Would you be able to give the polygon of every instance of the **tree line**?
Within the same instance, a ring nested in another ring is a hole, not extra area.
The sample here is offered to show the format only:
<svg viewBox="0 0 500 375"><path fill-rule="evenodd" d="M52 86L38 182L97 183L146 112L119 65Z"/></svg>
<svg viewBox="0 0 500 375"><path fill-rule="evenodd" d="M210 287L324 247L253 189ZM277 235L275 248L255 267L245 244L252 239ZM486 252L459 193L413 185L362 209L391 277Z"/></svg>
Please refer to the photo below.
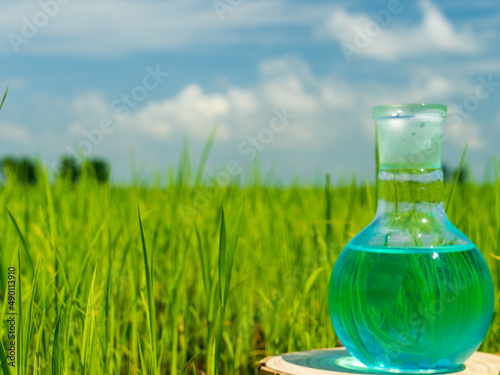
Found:
<svg viewBox="0 0 500 375"><path fill-rule="evenodd" d="M60 161L56 173L58 178L69 181L75 184L79 182L81 177L84 173L102 184L108 183L110 178L110 166L106 160L99 158L93 158L79 163L74 157L68 156L63 156ZM27 157L21 157L5 156L0 161L0 173L3 181L13 180L24 185L36 185L39 177L37 162L31 158Z"/></svg>

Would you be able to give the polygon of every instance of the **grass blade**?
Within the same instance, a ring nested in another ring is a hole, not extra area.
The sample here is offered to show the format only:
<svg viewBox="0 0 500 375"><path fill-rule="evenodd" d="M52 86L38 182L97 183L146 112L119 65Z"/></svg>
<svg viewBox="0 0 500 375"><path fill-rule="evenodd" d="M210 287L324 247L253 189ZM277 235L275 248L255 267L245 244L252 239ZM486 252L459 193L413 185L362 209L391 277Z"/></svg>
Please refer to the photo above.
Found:
<svg viewBox="0 0 500 375"><path fill-rule="evenodd" d="M235 254L238 242L238 236L242 218L243 205L241 203L235 227L235 231L231 240L229 248L227 248L226 239L226 230L224 208L221 209L220 240L219 238L219 282L220 298L221 304L219 310L219 314L217 322L214 355L213 361L214 365L214 374L218 374L221 351L224 318L227 302Z"/></svg>
<svg viewBox="0 0 500 375"><path fill-rule="evenodd" d="M460 164L455 176L455 178L448 197L445 207L445 211L447 212L450 207L451 202L461 173L465 159L468 147L467 143L462 154Z"/></svg>
<svg viewBox="0 0 500 375"><path fill-rule="evenodd" d="M221 305L224 306L226 298L226 284L224 280L224 277L226 273L226 235L225 218L224 209L222 209L221 214L221 219L219 241L219 285L220 297Z"/></svg>
<svg viewBox="0 0 500 375"><path fill-rule="evenodd" d="M324 191L326 203L325 208L325 220L326 224L325 233L325 238L329 249L330 247L333 229L332 225L332 221L331 198L331 191L330 187L331 183L331 178L328 172L325 179L325 193Z"/></svg>
<svg viewBox="0 0 500 375"><path fill-rule="evenodd" d="M139 333L137 333L138 337L138 344L140 359L141 365L142 363L143 373L145 374L149 374L147 362L145 360L143 352Z"/></svg>
<svg viewBox="0 0 500 375"><path fill-rule="evenodd" d="M88 297L84 324L82 344L81 361L82 367L85 368L87 361L88 354L90 353L91 347L91 335L93 327L94 315L94 294L95 280L96 278L97 264L94 269L93 275Z"/></svg>
<svg viewBox="0 0 500 375"><path fill-rule="evenodd" d="M193 362L199 354L198 352L197 354L196 354L188 361L183 369L183 372L182 370L181 375L184 375L185 374L187 369L192 362L193 364L193 369L195 366Z"/></svg>
<svg viewBox="0 0 500 375"><path fill-rule="evenodd" d="M7 360L5 349L3 343L1 339L0 341L0 361L1 365L0 369L2 370L2 374L5 375L11 375Z"/></svg>
<svg viewBox="0 0 500 375"><path fill-rule="evenodd" d="M220 356L221 352L222 334L224 314L224 309L226 297L226 284L224 280L224 276L226 273L226 233L224 208L221 208L221 219L219 239L219 295L221 304L219 308L214 346L213 359L213 375L218 375Z"/></svg>
<svg viewBox="0 0 500 375"><path fill-rule="evenodd" d="M349 199L348 210L344 225L344 231L343 233L344 237L343 242L347 242L347 239L351 236L350 231L352 223L352 217L354 213L354 209L356 201L357 191L358 193L357 185L357 181L355 176L353 176L350 189Z"/></svg>
<svg viewBox="0 0 500 375"><path fill-rule="evenodd" d="M6 210L11 220L12 221L17 232L27 256L32 272L34 272L34 265L30 252L28 248L27 242L17 222L12 214L8 208Z"/></svg>
<svg viewBox="0 0 500 375"><path fill-rule="evenodd" d="M198 187L201 183L203 176L204 171L208 157L216 136L218 130L218 126L216 124L212 129L210 134L207 140L202 153L196 174L195 181L195 186Z"/></svg>
<svg viewBox="0 0 500 375"><path fill-rule="evenodd" d="M7 96L8 91L9 87L8 85L7 88L5 92L1 102L0 103L0 109L2 108Z"/></svg>
<svg viewBox="0 0 500 375"><path fill-rule="evenodd" d="M219 313L217 321L216 332L214 347L214 357L213 362L214 366L213 375L218 375L219 373L220 360L222 343L223 326L224 316L225 311L221 305L219 308Z"/></svg>
<svg viewBox="0 0 500 375"><path fill-rule="evenodd" d="M38 375L41 366L40 365L40 344L43 332L43 327L45 319L45 310L43 310L42 318L40 323L40 327L38 331L37 338L35 346L34 370L34 375Z"/></svg>
<svg viewBox="0 0 500 375"><path fill-rule="evenodd" d="M138 216L140 229L142 248L146 279L148 300L149 312L149 332L151 344L152 352L152 368L155 372L157 368L156 361L156 355L157 351L156 340L156 331L155 326L156 322L155 311L155 302L153 288L153 264L150 264L148 260L148 253L144 234L143 225L141 217L140 209L138 207Z"/></svg>
<svg viewBox="0 0 500 375"><path fill-rule="evenodd" d="M52 363L52 375L62 375L62 369L63 365L62 360L62 354L61 349L63 341L60 337L60 325L61 315L59 315L56 321L55 326L55 330L53 342Z"/></svg>
<svg viewBox="0 0 500 375"><path fill-rule="evenodd" d="M229 295L230 285L231 278L233 269L234 261L238 243L239 235L243 214L243 208L245 204L241 203L235 225L233 234L231 238L230 245L226 255L227 257L225 267L225 271L223 275L224 279L225 287L225 297L223 306L226 307L227 300Z"/></svg>
<svg viewBox="0 0 500 375"><path fill-rule="evenodd" d="M39 272L40 262L38 264L33 278L31 291L30 292L28 313L26 317L26 323L24 328L23 337L23 343L24 341L22 356L22 362L23 368L28 369L28 363L29 349L31 341L31 334L33 330L34 320L32 314L37 281Z"/></svg>
<svg viewBox="0 0 500 375"><path fill-rule="evenodd" d="M195 228L198 245L197 249L201 264L202 274L202 279L205 293L210 294L210 266L207 251L203 247L203 242L197 225Z"/></svg>

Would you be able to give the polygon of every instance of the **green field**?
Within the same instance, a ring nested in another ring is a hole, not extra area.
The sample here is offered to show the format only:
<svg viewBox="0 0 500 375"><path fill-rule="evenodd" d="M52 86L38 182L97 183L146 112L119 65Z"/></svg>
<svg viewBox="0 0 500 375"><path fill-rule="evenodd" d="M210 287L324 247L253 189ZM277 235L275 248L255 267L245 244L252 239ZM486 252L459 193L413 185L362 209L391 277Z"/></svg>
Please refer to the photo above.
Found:
<svg viewBox="0 0 500 375"><path fill-rule="evenodd" d="M347 241L372 220L376 206L375 188L362 180L340 183L336 186L310 187L306 185L283 187L262 186L257 177L247 186L232 185L224 188L202 185L185 164L161 186L135 184L125 187L97 183L93 177L84 174L78 184L60 180L50 182L39 168L37 185L29 186L10 181L0 188L0 256L1 340L8 353L8 270L11 265L18 270L16 298L22 305L17 304L16 351L17 367L11 369L1 363L0 374L180 374L191 359L185 373L193 374L193 362L197 373L254 374L256 362L266 356L282 352L337 346L337 340L328 315L327 286L335 260ZM497 290L500 282L500 262L490 254L499 254L500 230L500 185L497 174L496 184L483 185L465 184L456 186L448 210L451 220L477 244L488 262ZM480 350L496 353L500 344L497 309L490 331ZM143 220L141 231L138 209ZM225 213L222 227L222 206Z"/></svg>

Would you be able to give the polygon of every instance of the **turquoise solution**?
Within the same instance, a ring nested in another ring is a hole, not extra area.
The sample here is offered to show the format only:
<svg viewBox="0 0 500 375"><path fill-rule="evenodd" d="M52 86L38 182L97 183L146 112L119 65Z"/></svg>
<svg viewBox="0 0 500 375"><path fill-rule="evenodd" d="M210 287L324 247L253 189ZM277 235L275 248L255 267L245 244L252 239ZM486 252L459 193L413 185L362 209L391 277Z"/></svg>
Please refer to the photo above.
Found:
<svg viewBox="0 0 500 375"><path fill-rule="evenodd" d="M331 319L339 339L349 352L369 368L387 371L430 373L456 370L477 349L487 332L492 319L494 295L491 275L481 253L472 245L450 246L430 248L402 248L355 246L348 244L339 257L332 274L329 289L329 303Z"/></svg>

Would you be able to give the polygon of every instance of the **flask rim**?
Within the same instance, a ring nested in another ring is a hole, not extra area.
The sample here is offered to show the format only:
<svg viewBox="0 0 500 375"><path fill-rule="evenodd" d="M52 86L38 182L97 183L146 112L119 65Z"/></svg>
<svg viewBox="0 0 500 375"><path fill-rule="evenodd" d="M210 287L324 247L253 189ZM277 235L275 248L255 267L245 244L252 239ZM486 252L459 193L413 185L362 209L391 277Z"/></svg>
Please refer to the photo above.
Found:
<svg viewBox="0 0 500 375"><path fill-rule="evenodd" d="M425 103L410 103L408 104L399 104L381 105L373 107L372 112L372 116L374 119L385 118L394 118L423 116L445 118L447 115L447 106L443 104Z"/></svg>

